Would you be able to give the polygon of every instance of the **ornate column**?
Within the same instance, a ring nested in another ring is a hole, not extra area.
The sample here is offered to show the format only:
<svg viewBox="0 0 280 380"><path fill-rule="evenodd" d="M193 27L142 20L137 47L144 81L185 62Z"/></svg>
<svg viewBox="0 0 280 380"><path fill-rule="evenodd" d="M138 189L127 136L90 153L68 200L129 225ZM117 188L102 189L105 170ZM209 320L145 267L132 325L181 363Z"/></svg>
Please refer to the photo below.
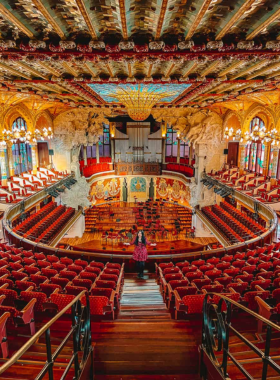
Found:
<svg viewBox="0 0 280 380"><path fill-rule="evenodd" d="M178 142L177 149L177 163L180 163L180 138L178 136L177 140Z"/></svg>
<svg viewBox="0 0 280 380"><path fill-rule="evenodd" d="M8 164L9 170L9 177L14 176L14 162L12 150L12 144L13 146L12 142L8 142L7 145Z"/></svg>
<svg viewBox="0 0 280 380"><path fill-rule="evenodd" d="M114 137L112 137L110 138L111 142L111 153L112 163L116 162L115 161L115 141Z"/></svg>
<svg viewBox="0 0 280 380"><path fill-rule="evenodd" d="M162 153L161 158L162 164L165 164L166 148L166 142L167 126L167 122L162 122L161 126L162 138Z"/></svg>
<svg viewBox="0 0 280 380"><path fill-rule="evenodd" d="M5 185L7 184L7 164L6 159L7 147L5 146L1 146L0 149L0 160L1 174L2 184Z"/></svg>
<svg viewBox="0 0 280 380"><path fill-rule="evenodd" d="M32 174L36 175L37 173L37 169L39 165L38 154L37 143L31 142L33 143L30 143L31 148L32 160Z"/></svg>
<svg viewBox="0 0 280 380"><path fill-rule="evenodd" d="M83 154L84 164L86 167L87 163L87 145L84 145L83 148Z"/></svg>
<svg viewBox="0 0 280 380"><path fill-rule="evenodd" d="M189 165L193 164L192 163L193 153L193 144L191 143L189 147Z"/></svg>
<svg viewBox="0 0 280 380"><path fill-rule="evenodd" d="M244 143L239 143L239 158L240 156L239 161L239 166L240 170L245 170L245 157L246 145L248 144Z"/></svg>
<svg viewBox="0 0 280 380"><path fill-rule="evenodd" d="M264 142L265 150L264 148L264 153L263 170L263 175L267 175L268 171L269 155L270 151L269 146L267 142Z"/></svg>
<svg viewBox="0 0 280 380"><path fill-rule="evenodd" d="M99 142L100 141L96 142L96 162L99 163Z"/></svg>
<svg viewBox="0 0 280 380"><path fill-rule="evenodd" d="M278 157L280 148L279 146L273 146L272 149L273 156L272 157L272 165L271 174L271 178L276 178L277 170Z"/></svg>

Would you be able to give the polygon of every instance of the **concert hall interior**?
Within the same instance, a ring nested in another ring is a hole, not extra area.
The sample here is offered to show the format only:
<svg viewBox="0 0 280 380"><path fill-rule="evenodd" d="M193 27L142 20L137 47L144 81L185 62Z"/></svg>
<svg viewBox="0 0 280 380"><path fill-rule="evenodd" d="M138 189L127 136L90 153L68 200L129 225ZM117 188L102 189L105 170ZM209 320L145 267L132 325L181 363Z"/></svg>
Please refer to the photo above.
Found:
<svg viewBox="0 0 280 380"><path fill-rule="evenodd" d="M0 216L2 227L0 233L0 378L4 380L59 380L276 380L280 379L280 231L277 224L280 212L280 0L125 0L0 0Z"/></svg>

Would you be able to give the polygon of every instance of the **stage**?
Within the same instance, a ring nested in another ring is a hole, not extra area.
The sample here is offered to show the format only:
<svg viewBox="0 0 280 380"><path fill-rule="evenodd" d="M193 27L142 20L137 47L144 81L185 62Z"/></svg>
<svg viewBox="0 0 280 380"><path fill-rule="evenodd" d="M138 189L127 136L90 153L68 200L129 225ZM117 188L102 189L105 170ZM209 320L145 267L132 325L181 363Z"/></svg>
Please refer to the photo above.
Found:
<svg viewBox="0 0 280 380"><path fill-rule="evenodd" d="M122 243L113 244L115 245L101 243L101 240L97 240L93 238L95 234L91 233L85 233L82 238L63 238L59 244L71 245L72 249L77 251L94 252L98 252L127 255L132 255L134 249L134 245L127 246ZM155 246L148 246L148 253L152 255L163 254L170 255L168 254L184 253L201 251L205 250L208 244L216 243L218 241L214 238L195 238L191 239L181 240L165 241L157 242Z"/></svg>

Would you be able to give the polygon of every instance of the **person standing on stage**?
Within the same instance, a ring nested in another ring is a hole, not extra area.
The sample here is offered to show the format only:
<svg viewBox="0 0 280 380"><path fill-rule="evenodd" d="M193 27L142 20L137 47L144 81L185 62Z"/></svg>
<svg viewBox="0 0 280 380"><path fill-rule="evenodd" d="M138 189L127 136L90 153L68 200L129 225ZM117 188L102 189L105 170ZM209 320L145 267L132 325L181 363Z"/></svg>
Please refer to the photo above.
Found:
<svg viewBox="0 0 280 380"><path fill-rule="evenodd" d="M133 242L131 243L135 245L134 253L133 254L133 258L136 262L136 266L138 273L138 278L143 278L143 274L146 260L147 260L148 255L146 245L150 245L150 244L145 237L144 232L145 231L139 230Z"/></svg>

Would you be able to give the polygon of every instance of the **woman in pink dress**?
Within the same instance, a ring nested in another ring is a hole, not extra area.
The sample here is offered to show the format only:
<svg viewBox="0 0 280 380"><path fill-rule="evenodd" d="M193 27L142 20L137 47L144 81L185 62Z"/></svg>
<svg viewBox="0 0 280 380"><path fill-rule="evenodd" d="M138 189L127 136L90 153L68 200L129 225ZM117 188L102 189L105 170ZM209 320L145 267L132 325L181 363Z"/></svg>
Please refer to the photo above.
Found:
<svg viewBox="0 0 280 380"><path fill-rule="evenodd" d="M134 253L133 254L133 258L136 262L136 267L138 272L138 278L143 278L143 273L145 265L145 261L147 260L148 255L146 246L147 244L149 245L150 244L145 237L144 232L145 231L139 230L133 242L131 243L135 245Z"/></svg>

